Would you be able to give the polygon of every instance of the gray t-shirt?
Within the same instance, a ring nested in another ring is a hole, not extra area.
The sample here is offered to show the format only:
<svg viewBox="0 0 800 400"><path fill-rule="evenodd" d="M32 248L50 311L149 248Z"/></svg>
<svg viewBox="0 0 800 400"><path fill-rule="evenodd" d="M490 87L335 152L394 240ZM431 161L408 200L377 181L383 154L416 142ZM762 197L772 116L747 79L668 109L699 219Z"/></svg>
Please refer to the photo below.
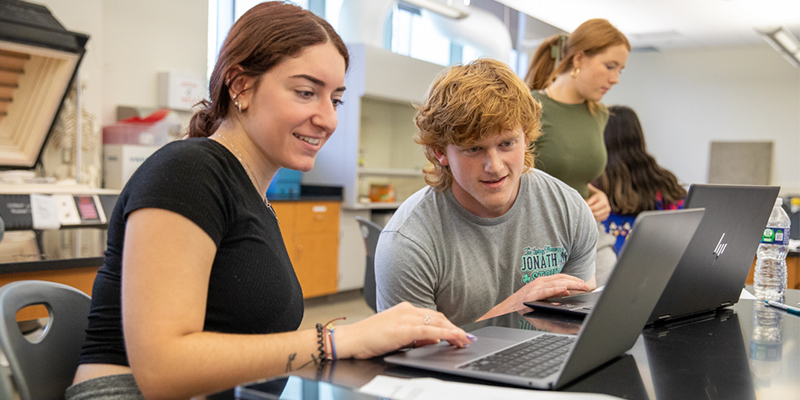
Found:
<svg viewBox="0 0 800 400"><path fill-rule="evenodd" d="M451 190L436 192L429 187L419 190L402 204L381 233L376 251L375 264L378 311L384 310L405 300L417 306L440 311L457 326L472 322L537 277L566 273L588 281L594 276L597 227L590 209L581 196L572 188L542 171L532 170L523 174L517 200L507 213L497 218L481 218L464 209L455 198Z"/></svg>

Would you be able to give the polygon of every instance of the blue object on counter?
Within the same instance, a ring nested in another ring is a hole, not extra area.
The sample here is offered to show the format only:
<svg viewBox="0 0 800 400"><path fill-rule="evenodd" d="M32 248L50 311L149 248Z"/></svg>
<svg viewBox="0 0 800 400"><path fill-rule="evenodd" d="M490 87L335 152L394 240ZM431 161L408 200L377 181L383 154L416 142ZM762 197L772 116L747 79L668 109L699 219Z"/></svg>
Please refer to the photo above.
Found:
<svg viewBox="0 0 800 400"><path fill-rule="evenodd" d="M280 168L274 177L267 190L267 195L270 197L293 198L299 198L302 175L301 171L292 170L284 168Z"/></svg>

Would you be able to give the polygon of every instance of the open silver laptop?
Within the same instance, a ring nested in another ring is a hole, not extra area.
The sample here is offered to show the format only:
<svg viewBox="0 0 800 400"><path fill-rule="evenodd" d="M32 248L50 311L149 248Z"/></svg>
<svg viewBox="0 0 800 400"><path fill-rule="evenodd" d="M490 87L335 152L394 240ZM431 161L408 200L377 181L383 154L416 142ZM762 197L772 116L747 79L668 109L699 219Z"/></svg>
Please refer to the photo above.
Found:
<svg viewBox="0 0 800 400"><path fill-rule="evenodd" d="M695 233L656 306L648 319L648 325L662 321L672 320L702 313L706 313L735 304L740 296L762 235L780 188L776 186L750 186L695 184L690 187L684 208L702 208L706 210L702 223ZM590 313L600 294L595 292L525 303L536 310L545 310L583 315ZM627 242L621 253L627 251Z"/></svg>
<svg viewBox="0 0 800 400"><path fill-rule="evenodd" d="M490 326L472 331L479 339L466 348L458 348L442 343L387 356L384 360L390 363L533 388L555 389L619 356L632 347L639 336L646 321L703 216L703 209L644 212L637 218L627 243L628 248L621 256L592 314L587 317L577 335L554 334L527 330ZM531 350L543 343L545 347Z"/></svg>

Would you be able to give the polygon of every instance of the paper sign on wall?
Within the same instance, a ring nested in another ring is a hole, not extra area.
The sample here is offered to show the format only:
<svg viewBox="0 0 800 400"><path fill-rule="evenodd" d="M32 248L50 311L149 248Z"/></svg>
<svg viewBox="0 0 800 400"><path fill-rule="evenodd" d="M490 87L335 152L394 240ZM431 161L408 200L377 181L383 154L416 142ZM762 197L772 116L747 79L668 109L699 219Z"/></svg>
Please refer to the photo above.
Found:
<svg viewBox="0 0 800 400"><path fill-rule="evenodd" d="M60 224L58 214L58 208L56 199L48 195L43 195L31 194L30 198L32 210L33 229L45 230L49 229L51 230L60 229Z"/></svg>

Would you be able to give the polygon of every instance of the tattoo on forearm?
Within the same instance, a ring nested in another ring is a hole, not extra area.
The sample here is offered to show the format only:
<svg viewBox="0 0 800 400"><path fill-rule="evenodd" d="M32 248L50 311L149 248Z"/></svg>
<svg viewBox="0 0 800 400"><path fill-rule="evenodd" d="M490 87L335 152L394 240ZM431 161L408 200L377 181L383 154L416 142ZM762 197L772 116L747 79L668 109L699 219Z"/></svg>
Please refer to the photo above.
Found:
<svg viewBox="0 0 800 400"><path fill-rule="evenodd" d="M310 354L311 360L302 365L296 369L301 369L313 363L315 365L320 365L322 360L317 358L314 354ZM287 362L285 372L289 372L293 371L292 364L296 357L297 353L293 353L289 355Z"/></svg>
<svg viewBox="0 0 800 400"><path fill-rule="evenodd" d="M310 355L311 359L311 360L300 366L298 369L302 369L312 363L315 365L319 365L321 364L321 360L314 356L316 355L312 354Z"/></svg>

